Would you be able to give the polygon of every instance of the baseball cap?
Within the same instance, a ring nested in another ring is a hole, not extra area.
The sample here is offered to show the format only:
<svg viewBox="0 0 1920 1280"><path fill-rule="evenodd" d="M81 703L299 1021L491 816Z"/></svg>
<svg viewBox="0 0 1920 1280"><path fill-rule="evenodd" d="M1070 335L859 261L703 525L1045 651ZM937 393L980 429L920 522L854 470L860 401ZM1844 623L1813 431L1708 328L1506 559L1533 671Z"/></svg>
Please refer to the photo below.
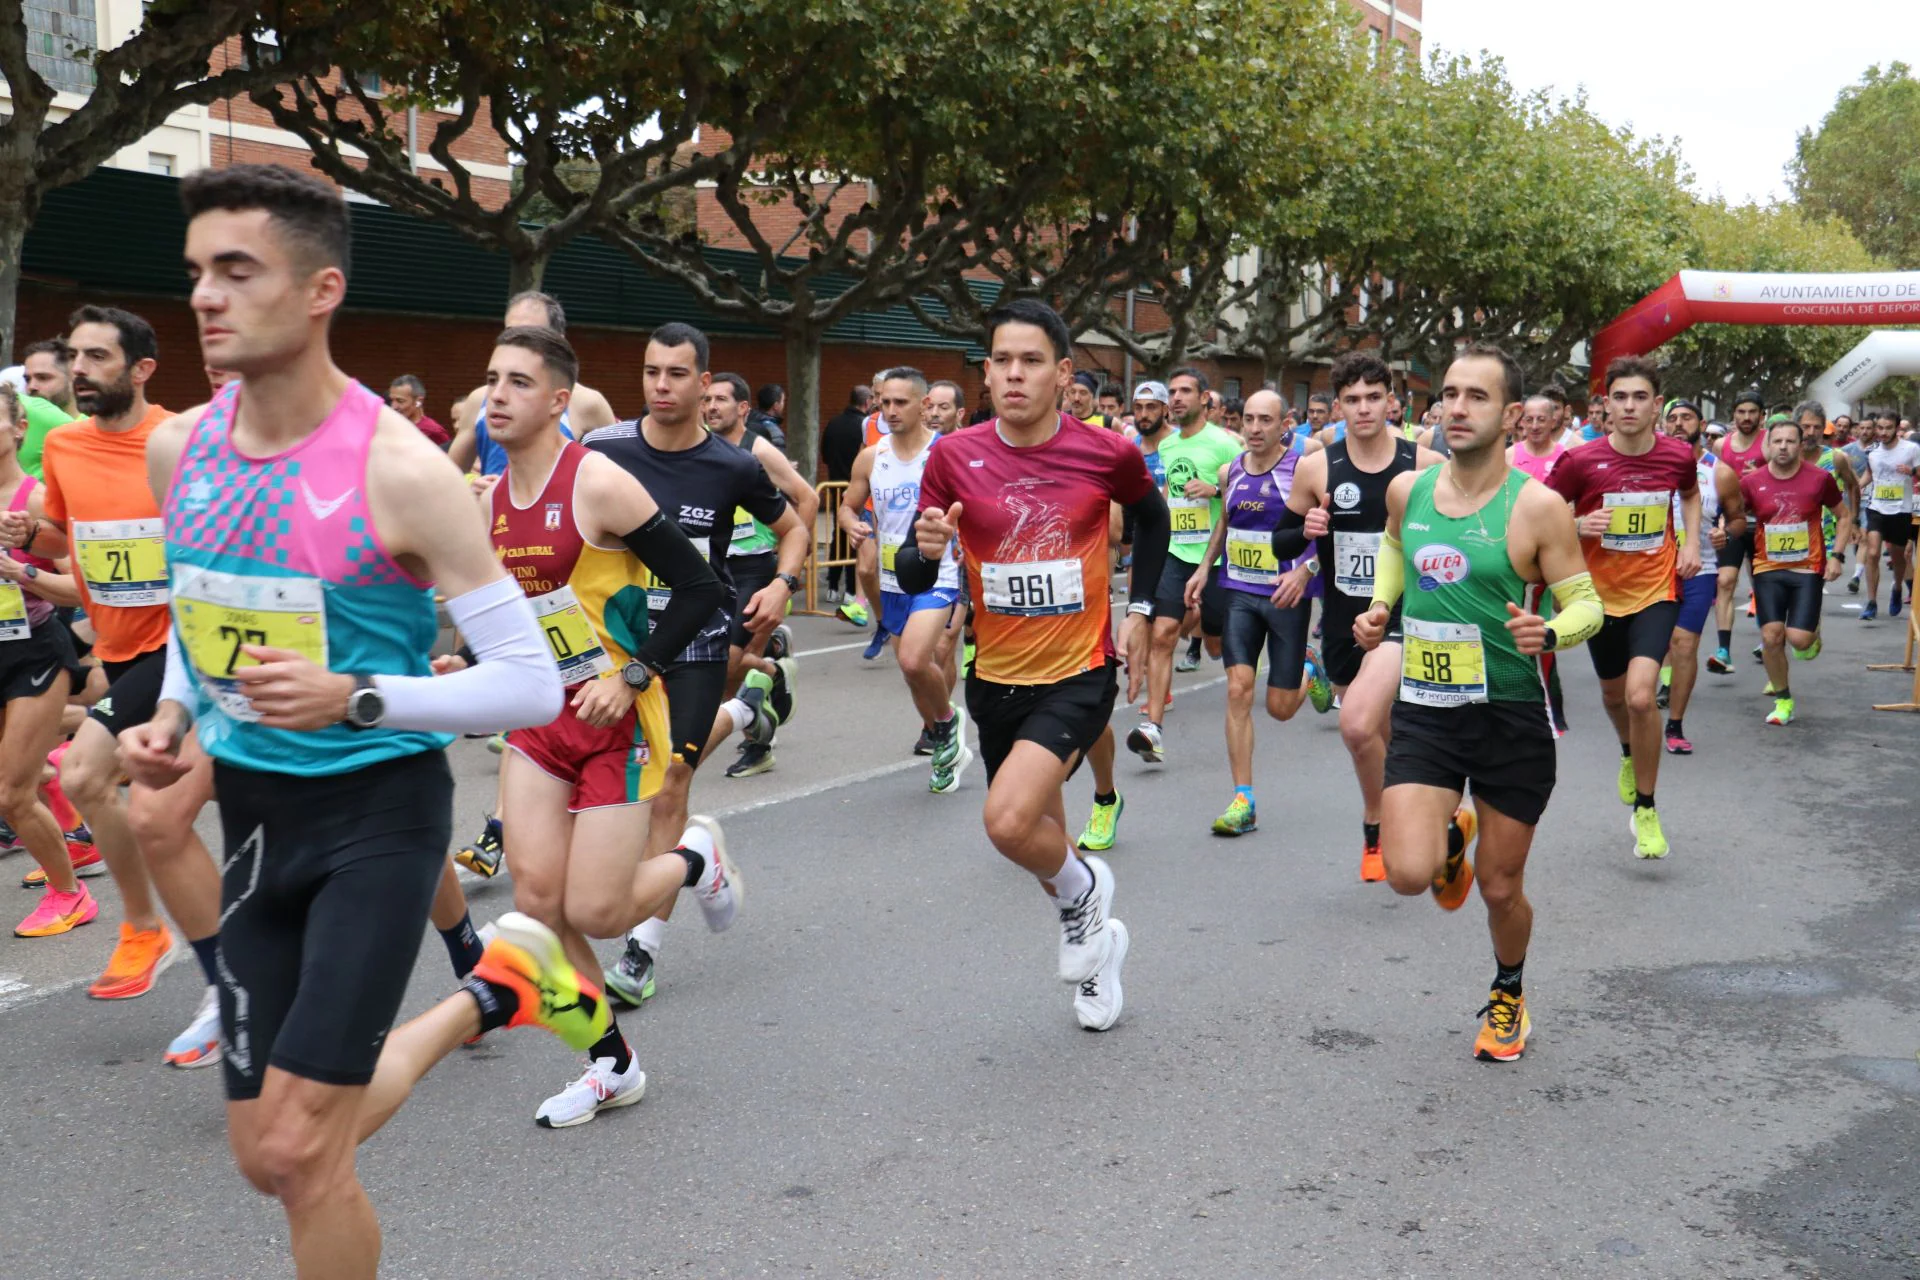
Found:
<svg viewBox="0 0 1920 1280"><path fill-rule="evenodd" d="M1705 417L1698 405L1693 400L1683 397L1675 397L1666 403L1663 416L1669 415L1677 409L1684 408L1694 413L1696 417Z"/></svg>
<svg viewBox="0 0 1920 1280"><path fill-rule="evenodd" d="M1156 381L1145 381L1136 386L1133 398L1136 402L1149 402L1168 403L1169 396L1166 384Z"/></svg>
<svg viewBox="0 0 1920 1280"><path fill-rule="evenodd" d="M1085 371L1078 371L1073 376L1072 381L1092 391L1098 392L1099 380L1093 373Z"/></svg>
<svg viewBox="0 0 1920 1280"><path fill-rule="evenodd" d="M1733 402L1735 408L1745 404L1752 404L1764 411L1766 406L1759 390L1754 388L1750 388L1738 394Z"/></svg>
<svg viewBox="0 0 1920 1280"><path fill-rule="evenodd" d="M1728 430L1726 424L1716 421L1708 423L1706 430L1708 435L1717 437L1726 435Z"/></svg>

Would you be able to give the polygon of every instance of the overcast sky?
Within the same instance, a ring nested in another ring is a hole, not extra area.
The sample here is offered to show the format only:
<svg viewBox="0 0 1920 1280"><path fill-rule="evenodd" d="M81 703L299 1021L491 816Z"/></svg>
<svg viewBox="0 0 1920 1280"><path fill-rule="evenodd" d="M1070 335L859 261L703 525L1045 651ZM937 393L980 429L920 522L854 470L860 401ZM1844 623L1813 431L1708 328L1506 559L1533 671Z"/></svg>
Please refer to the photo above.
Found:
<svg viewBox="0 0 1920 1280"><path fill-rule="evenodd" d="M1502 58L1515 87L1569 95L1584 86L1593 112L1636 133L1676 139L1703 195L1718 191L1733 202L1786 197L1785 167L1800 129L1817 126L1839 92L1872 65L1901 61L1920 68L1920 0L1599 0L1424 0L1424 47L1477 55L1483 49Z"/></svg>

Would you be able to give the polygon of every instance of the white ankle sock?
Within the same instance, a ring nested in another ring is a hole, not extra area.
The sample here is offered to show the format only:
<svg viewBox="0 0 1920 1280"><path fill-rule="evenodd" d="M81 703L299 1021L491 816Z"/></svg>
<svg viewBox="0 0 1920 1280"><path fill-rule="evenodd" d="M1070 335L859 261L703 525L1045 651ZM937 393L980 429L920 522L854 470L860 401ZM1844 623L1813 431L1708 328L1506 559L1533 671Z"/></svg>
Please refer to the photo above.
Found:
<svg viewBox="0 0 1920 1280"><path fill-rule="evenodd" d="M733 698L724 703L722 709L733 722L735 732L743 733L752 720L752 711L740 698Z"/></svg>
<svg viewBox="0 0 1920 1280"><path fill-rule="evenodd" d="M651 955L658 959L664 938L665 921L655 918L649 918L634 929L629 936Z"/></svg>
<svg viewBox="0 0 1920 1280"><path fill-rule="evenodd" d="M1069 851L1060 870L1044 880L1042 884L1051 884L1053 898L1059 903L1072 903L1084 895L1093 886L1093 877L1090 869L1084 861Z"/></svg>

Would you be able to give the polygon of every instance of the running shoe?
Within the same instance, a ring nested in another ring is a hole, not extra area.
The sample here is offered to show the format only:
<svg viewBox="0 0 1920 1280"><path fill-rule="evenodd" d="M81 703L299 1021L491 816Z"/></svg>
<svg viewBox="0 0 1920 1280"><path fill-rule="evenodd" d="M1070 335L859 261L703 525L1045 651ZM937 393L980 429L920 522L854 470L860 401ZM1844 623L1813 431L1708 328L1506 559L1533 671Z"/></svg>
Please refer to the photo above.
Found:
<svg viewBox="0 0 1920 1280"><path fill-rule="evenodd" d="M601 991L568 963L560 939L544 925L521 912L508 912L493 922L496 932L471 976L489 984L511 990L519 998L509 1026L541 1025L574 1050L584 1052L604 1036L611 1025L611 1014Z"/></svg>
<svg viewBox="0 0 1920 1280"><path fill-rule="evenodd" d="M1656 810L1651 807L1635 807L1630 822L1630 827L1636 838L1636 856L1643 859L1661 859L1668 855L1669 847Z"/></svg>
<svg viewBox="0 0 1920 1280"><path fill-rule="evenodd" d="M622 955L613 967L605 971L605 986L609 995L630 1007L637 1008L656 994L654 957L630 935L625 941Z"/></svg>
<svg viewBox="0 0 1920 1280"><path fill-rule="evenodd" d="M1791 723L1795 717L1795 699L1790 697L1776 697L1773 708L1765 718L1766 725L1783 726Z"/></svg>
<svg viewBox="0 0 1920 1280"><path fill-rule="evenodd" d="M863 651L862 658L868 661L876 660L885 649L889 634L883 627L876 627L875 632Z"/></svg>
<svg viewBox="0 0 1920 1280"><path fill-rule="evenodd" d="M1449 851L1440 872L1432 882L1431 893L1442 910L1454 911L1464 904L1471 890L1474 877L1473 865L1467 853L1477 834L1477 812L1464 805L1456 809L1449 824ZM1451 833L1457 830L1460 836L1459 853L1452 853Z"/></svg>
<svg viewBox="0 0 1920 1280"><path fill-rule="evenodd" d="M1764 647L1760 644L1755 644L1751 651L1753 660L1757 662L1764 662Z"/></svg>
<svg viewBox="0 0 1920 1280"><path fill-rule="evenodd" d="M750 671L742 683L737 697L750 710L750 721L741 733L747 745L769 746L772 742L779 724L768 704L768 691L772 680L758 671Z"/></svg>
<svg viewBox="0 0 1920 1280"><path fill-rule="evenodd" d="M1628 757L1622 757L1617 778L1617 790L1621 803L1629 805L1634 804L1637 798L1637 788L1632 759Z"/></svg>
<svg viewBox="0 0 1920 1280"><path fill-rule="evenodd" d="M790 657L775 661L775 674L769 678L769 686L764 703L773 715L776 725L783 726L790 722L794 708L793 688L797 674L797 665Z"/></svg>
<svg viewBox="0 0 1920 1280"><path fill-rule="evenodd" d="M69 835L67 839L67 851L75 875L81 878L92 878L105 874L108 869L96 846L90 840L83 842ZM44 888L48 879L44 871L36 865L23 876L21 883L24 888Z"/></svg>
<svg viewBox="0 0 1920 1280"><path fill-rule="evenodd" d="M1877 602L1870 599L1862 608L1859 615L1859 620L1863 621L1874 620L1878 617Z"/></svg>
<svg viewBox="0 0 1920 1280"><path fill-rule="evenodd" d="M1678 732L1667 730L1664 739L1665 749L1669 754L1680 755L1691 755L1693 751L1692 743Z"/></svg>
<svg viewBox="0 0 1920 1280"><path fill-rule="evenodd" d="M1061 932L1058 960L1058 973L1062 981L1078 984L1096 976L1107 962L1115 936L1106 929L1115 882L1109 866L1096 855L1082 859L1092 876L1092 883L1077 900L1059 909Z"/></svg>
<svg viewBox="0 0 1920 1280"><path fill-rule="evenodd" d="M1526 1012L1524 994L1517 997L1495 988L1490 993L1488 1002L1479 1013L1483 1021L1474 1044L1474 1057L1483 1061L1506 1062L1515 1060L1522 1056L1530 1029L1530 1020Z"/></svg>
<svg viewBox="0 0 1920 1280"><path fill-rule="evenodd" d="M929 791L935 794L948 794L957 790L963 773L975 756L963 738L965 726L957 707L955 715L941 725L935 727L936 745L932 759Z"/></svg>
<svg viewBox="0 0 1920 1280"><path fill-rule="evenodd" d="M77 884L73 893L60 893L49 886L45 888L37 905L14 930L15 936L26 938L57 936L94 921L99 911L98 903L84 884Z"/></svg>
<svg viewBox="0 0 1920 1280"><path fill-rule="evenodd" d="M1113 918L1107 922L1105 931L1110 939L1106 958L1095 972L1078 984L1074 1002L1076 1018L1082 1028L1096 1032L1108 1030L1118 1021L1123 1009L1123 994L1120 973L1131 942L1124 922Z"/></svg>
<svg viewBox="0 0 1920 1280"><path fill-rule="evenodd" d="M1211 828L1214 835L1235 837L1252 832L1257 829L1255 807L1245 795L1236 793L1225 812L1213 821Z"/></svg>
<svg viewBox="0 0 1920 1280"><path fill-rule="evenodd" d="M17 851L23 847L14 829L4 819L0 819L0 854L8 853Z"/></svg>
<svg viewBox="0 0 1920 1280"><path fill-rule="evenodd" d="M1325 714L1330 710L1333 702L1332 687L1317 651L1309 645L1305 651L1305 666L1309 700L1317 714Z"/></svg>
<svg viewBox="0 0 1920 1280"><path fill-rule="evenodd" d="M725 777L737 779L754 776L767 772L775 767L776 761L770 746L762 743L743 743L735 761L724 770Z"/></svg>
<svg viewBox="0 0 1920 1280"><path fill-rule="evenodd" d="M770 635L766 650L766 657L777 662L792 656L794 641L792 629L788 624L783 623L776 626Z"/></svg>
<svg viewBox="0 0 1920 1280"><path fill-rule="evenodd" d="M168 1045L163 1056L164 1063L177 1068L190 1069L214 1065L222 1059L218 994L217 988L208 985L192 1020Z"/></svg>
<svg viewBox="0 0 1920 1280"><path fill-rule="evenodd" d="M1369 883L1386 881L1387 877L1381 846L1376 843L1364 845L1360 874L1361 881Z"/></svg>
<svg viewBox="0 0 1920 1280"><path fill-rule="evenodd" d="M1111 849L1117 837L1117 826L1124 809L1124 797L1116 791L1114 802L1110 804L1095 802L1086 825L1076 842L1079 849L1086 851L1104 852Z"/></svg>
<svg viewBox="0 0 1920 1280"><path fill-rule="evenodd" d="M711 837L714 853L707 861L706 873L693 891L711 932L723 932L731 926L744 899L744 881L728 854L722 828L714 818L696 814L689 819L689 826L699 827Z"/></svg>
<svg viewBox="0 0 1920 1280"><path fill-rule="evenodd" d="M1900 615L1903 605L1903 597L1901 588L1896 581L1893 587L1888 610L1888 617L1896 617Z"/></svg>
<svg viewBox="0 0 1920 1280"><path fill-rule="evenodd" d="M537 1109L535 1119L540 1127L551 1129L569 1127L590 1122L600 1111L631 1105L640 1101L645 1091L646 1075L631 1058L626 1072L615 1071L612 1057L592 1060L580 1078L568 1084L560 1093L549 1098Z"/></svg>
<svg viewBox="0 0 1920 1280"><path fill-rule="evenodd" d="M1662 668L1661 674L1656 696L1656 704L1659 709L1664 710L1668 708L1670 703L1671 683L1671 668Z"/></svg>
<svg viewBox="0 0 1920 1280"><path fill-rule="evenodd" d="M1161 728L1149 720L1143 720L1127 737L1126 746L1144 761L1151 763L1163 762L1164 757Z"/></svg>
<svg viewBox="0 0 1920 1280"><path fill-rule="evenodd" d="M1755 596L1750 593L1745 606L1745 614L1749 617L1756 617L1756 611Z"/></svg>
<svg viewBox="0 0 1920 1280"><path fill-rule="evenodd" d="M453 854L456 864L483 878L492 878L499 872L504 860L502 824L497 817L490 816L479 837Z"/></svg>
<svg viewBox="0 0 1920 1280"><path fill-rule="evenodd" d="M1184 652L1176 659L1173 670L1177 673L1189 673L1197 670L1200 664L1198 654L1189 650Z"/></svg>
<svg viewBox="0 0 1920 1280"><path fill-rule="evenodd" d="M1793 649L1792 654L1797 660L1810 661L1818 657L1823 647L1823 642L1820 633L1816 632L1812 643L1807 649Z"/></svg>
<svg viewBox="0 0 1920 1280"><path fill-rule="evenodd" d="M913 748L912 754L919 756L931 756L934 752L934 741L931 727L923 725L920 735Z"/></svg>
<svg viewBox="0 0 1920 1280"><path fill-rule="evenodd" d="M1706 666L1710 673L1722 675L1731 674L1734 669L1728 649L1723 647L1718 649L1707 659Z"/></svg>
<svg viewBox="0 0 1920 1280"><path fill-rule="evenodd" d="M119 938L105 971L86 990L90 997L104 1000L137 998L152 990L158 977L177 957L179 950L169 929L163 924L151 930L137 931L123 921L120 927Z"/></svg>
<svg viewBox="0 0 1920 1280"><path fill-rule="evenodd" d="M487 747L490 752L497 755L503 754L507 747L507 733L503 731L491 735L487 741Z"/></svg>
<svg viewBox="0 0 1920 1280"><path fill-rule="evenodd" d="M836 615L843 620L857 627L866 627L870 621L870 616L866 607L857 601L850 599L841 603L836 611Z"/></svg>
<svg viewBox="0 0 1920 1280"><path fill-rule="evenodd" d="M1850 579L1847 584L1848 591L1852 594L1859 594L1861 587L1861 579L1857 576Z"/></svg>

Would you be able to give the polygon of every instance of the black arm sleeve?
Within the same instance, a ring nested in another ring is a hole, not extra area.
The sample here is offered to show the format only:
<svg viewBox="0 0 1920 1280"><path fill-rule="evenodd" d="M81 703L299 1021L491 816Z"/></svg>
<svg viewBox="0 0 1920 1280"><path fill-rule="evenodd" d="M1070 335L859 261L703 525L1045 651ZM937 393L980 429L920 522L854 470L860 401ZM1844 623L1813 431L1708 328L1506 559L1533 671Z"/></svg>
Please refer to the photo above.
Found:
<svg viewBox="0 0 1920 1280"><path fill-rule="evenodd" d="M1283 511L1272 537L1272 547L1279 560L1286 562L1299 558L1311 546L1311 541L1304 533L1305 515L1293 511L1290 507Z"/></svg>
<svg viewBox="0 0 1920 1280"><path fill-rule="evenodd" d="M660 511L621 540L671 591L668 605L657 618L650 618L649 635L634 656L657 672L675 659L696 637L726 601L723 587L712 566L703 558L686 534Z"/></svg>
<svg viewBox="0 0 1920 1280"><path fill-rule="evenodd" d="M1159 489L1149 489L1142 499L1125 507L1124 511L1133 517L1132 568L1129 589L1130 602L1152 602L1167 558L1171 529L1169 510Z"/></svg>
<svg viewBox="0 0 1920 1280"><path fill-rule="evenodd" d="M936 585L941 565L939 560L929 561L922 556L916 542L910 540L895 550L894 575L902 592L911 595L917 595L930 590Z"/></svg>

